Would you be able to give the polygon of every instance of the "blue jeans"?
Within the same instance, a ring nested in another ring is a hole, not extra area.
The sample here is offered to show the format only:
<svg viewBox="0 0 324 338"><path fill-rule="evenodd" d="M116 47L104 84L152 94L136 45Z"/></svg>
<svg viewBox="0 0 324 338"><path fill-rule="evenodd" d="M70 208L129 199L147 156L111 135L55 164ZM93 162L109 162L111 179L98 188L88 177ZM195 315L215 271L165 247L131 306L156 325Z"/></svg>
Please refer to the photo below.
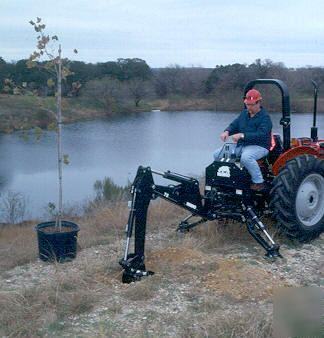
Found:
<svg viewBox="0 0 324 338"><path fill-rule="evenodd" d="M264 180L259 166L257 162L257 160L262 158L266 156L269 152L267 149L260 146L254 145L249 145L247 146L243 146L242 149L241 157L240 161L243 166L247 169L251 176L253 184L254 183L263 183ZM214 160L217 160L222 148L218 148L213 154Z"/></svg>

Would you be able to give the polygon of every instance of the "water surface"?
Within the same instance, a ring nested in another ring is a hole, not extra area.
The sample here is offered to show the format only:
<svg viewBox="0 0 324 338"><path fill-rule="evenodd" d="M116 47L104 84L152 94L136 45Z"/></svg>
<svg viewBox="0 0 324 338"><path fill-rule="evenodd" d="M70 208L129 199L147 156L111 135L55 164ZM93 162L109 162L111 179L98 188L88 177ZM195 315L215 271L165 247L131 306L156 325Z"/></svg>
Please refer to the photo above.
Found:
<svg viewBox="0 0 324 338"><path fill-rule="evenodd" d="M88 198L94 198L93 184L96 180L111 177L118 185L126 185L128 180L132 180L139 165L150 166L154 169L161 170L169 170L184 174L199 176L203 174L205 167L212 162L212 152L221 145L219 134L238 113L200 111L189 112L149 112L123 118L118 118L111 120L99 120L76 123L64 126L63 133L63 143L64 153L69 154L70 164L64 167L64 202L70 204L81 202ZM8 190L20 192L28 199L28 206L29 216L40 216L48 202L57 202L57 174L55 133L46 131L39 142L32 137L27 141L21 138L19 133L14 133L10 135L0 135L0 176L2 193ZM292 116L292 137L309 136L312 119L312 114L300 114ZM282 132L279 123L281 114L271 114L275 132ZM318 127L321 132L324 128L324 115L318 115Z"/></svg>

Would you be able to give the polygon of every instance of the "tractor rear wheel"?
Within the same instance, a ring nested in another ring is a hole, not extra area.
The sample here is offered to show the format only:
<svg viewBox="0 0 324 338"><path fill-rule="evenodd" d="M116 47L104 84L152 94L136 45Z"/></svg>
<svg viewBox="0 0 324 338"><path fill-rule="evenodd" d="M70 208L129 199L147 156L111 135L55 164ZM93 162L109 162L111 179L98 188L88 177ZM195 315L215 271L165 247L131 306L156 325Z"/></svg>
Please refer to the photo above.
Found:
<svg viewBox="0 0 324 338"><path fill-rule="evenodd" d="M273 187L270 193L271 200L270 206L273 210L273 215L277 222L279 227L290 237L299 239L301 241L307 241L312 239L319 235L324 229L324 161L313 156L305 154L297 157L287 162L285 166L275 178L273 181Z"/></svg>

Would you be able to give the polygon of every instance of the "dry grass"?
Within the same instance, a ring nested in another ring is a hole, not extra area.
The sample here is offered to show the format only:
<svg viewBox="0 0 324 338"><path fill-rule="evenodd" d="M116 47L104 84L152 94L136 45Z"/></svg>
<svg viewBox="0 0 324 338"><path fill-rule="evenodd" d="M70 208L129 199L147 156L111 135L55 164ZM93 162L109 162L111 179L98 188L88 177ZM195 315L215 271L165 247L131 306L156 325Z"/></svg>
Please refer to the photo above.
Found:
<svg viewBox="0 0 324 338"><path fill-rule="evenodd" d="M6 311L1 311L0 318L1 325L0 335L21 336L29 336L40 334L37 330L48 326L71 315L75 315L90 311L100 298L95 289L105 290L107 297L107 291L117 279L120 280L120 270L115 261L102 258L98 256L90 259L81 255L78 262L78 272L67 270L64 265L57 264L55 268L55 274L48 277L48 284L17 291L1 291L0 307ZM80 225L79 247L83 249L99 244L109 244L115 258L120 256L120 241L124 236L124 229L127 222L128 212L125 201L113 205L101 206L82 218L70 219ZM37 257L37 240L34 228L37 222L30 222L22 225L9 225L0 229L0 244L1 252L0 269L2 273L13 267L34 261ZM159 231L159 227L171 221L178 212L178 208L164 202L154 202L149 213L149 222L155 220L154 224L149 231ZM125 297L134 300L147 300L153 297L156 290L156 280L149 279L143 283L134 284L133 289L126 290ZM121 305L116 303L112 305L111 311L118 314L121 310Z"/></svg>
<svg viewBox="0 0 324 338"><path fill-rule="evenodd" d="M155 296L159 287L159 278L148 278L150 279L145 279L140 282L142 283L134 283L129 286L125 291L122 296L128 301L146 301L152 298Z"/></svg>
<svg viewBox="0 0 324 338"><path fill-rule="evenodd" d="M263 338L267 338L272 337L272 322L262 314L252 310L245 314L246 315L239 316L231 314L214 317L210 312L205 318L198 322L186 321L187 325L183 325L181 337L185 338L212 337L217 337L232 338L236 337Z"/></svg>
<svg viewBox="0 0 324 338"><path fill-rule="evenodd" d="M80 232L78 241L79 249L89 247L94 245L110 243L122 238L123 234L122 230L126 225L128 213L126 203L119 202L113 206L102 206L84 217L80 218L73 217L69 218L70 221L75 222L80 226ZM18 265L22 265L35 260L37 257L37 235L34 229L37 223L32 221L17 225L8 225L0 228L0 255L2 259L0 261L0 273Z"/></svg>
<svg viewBox="0 0 324 338"><path fill-rule="evenodd" d="M243 246L252 249L256 243L249 233L245 224L231 221L214 221L198 226L191 235L203 242L203 252L220 252L225 253L232 250L234 246ZM261 219L267 227L269 232L276 241L280 236L280 242L286 238L280 235L278 229L274 225L272 219Z"/></svg>
<svg viewBox="0 0 324 338"><path fill-rule="evenodd" d="M51 122L53 122L53 116L42 109L41 104L45 107L52 107L55 103L54 97L38 97L26 95L14 95L0 94L1 107L0 108L0 130L3 132L10 133L16 130L26 129L30 129L36 126L46 129ZM103 117L107 115L103 109L99 107L92 100L92 102L84 98L62 98L62 105L64 112L64 123L68 123L83 120Z"/></svg>
<svg viewBox="0 0 324 338"><path fill-rule="evenodd" d="M174 97L166 99L157 99L150 102L152 109L158 109L164 111L181 111L202 110L215 110L216 106L215 104L215 100L212 99L200 98Z"/></svg>
<svg viewBox="0 0 324 338"><path fill-rule="evenodd" d="M105 303L108 315L103 322L98 322L93 335L123 337L129 335L134 327L132 335L137 337L168 335L174 327L177 336L186 337L271 337L271 323L268 317L254 311L253 307L247 311L248 315L227 312L229 303L235 305L252 302L248 295L254 294L255 302L269 299L276 281L265 271L258 267L222 256L225 251L232 252L231 244L248 247L256 245L245 228L235 224L224 225L213 222L197 227L191 232L184 235L175 232L179 220L185 216L186 212L173 205L162 200L152 201L148 217L148 234L146 267L157 274L138 283L126 285L121 285L121 270L116 261L122 256L121 249L128 212L125 202L98 207L82 218L73 220L81 227L78 241L81 249L76 260L68 264L40 265L40 272L45 267L50 267L48 276L38 282L39 286L31 286L13 291L0 291L0 308L5 310L0 312L0 336L10 336L14 337L43 335L45 331L50 333L73 332L70 318L91 312ZM33 228L34 224L29 223L23 227L13 226L1 229L0 243L2 258L0 265L2 271L35 259L37 254L36 237ZM182 309L176 316L166 312L162 314L154 311L156 304L160 304L161 309L168 306L177 298ZM179 288L190 285L185 294L180 293ZM120 327L128 327L129 331L127 335L120 331ZM60 332L57 326L61 321L66 326ZM125 313L136 317L136 322L132 322ZM140 321L144 315L150 323ZM92 249L86 249L95 245L99 245ZM154 331L148 331L148 327Z"/></svg>
<svg viewBox="0 0 324 338"><path fill-rule="evenodd" d="M223 259L218 261L218 270L209 272L204 278L203 285L209 289L222 294L230 296L232 299L240 301L243 300L262 300L271 299L274 293L274 289L283 286L288 286L288 284L283 281L278 280L270 271L266 271L259 267L253 266L237 259Z"/></svg>
<svg viewBox="0 0 324 338"><path fill-rule="evenodd" d="M147 222L149 226L149 231L157 231L155 230L161 231L164 229L171 228L175 230L177 225L181 218L185 217L189 213L184 210L178 206L164 200L159 199L151 202L150 206L148 210L148 215Z"/></svg>
<svg viewBox="0 0 324 338"><path fill-rule="evenodd" d="M126 202L119 202L113 205L100 206L84 217L78 220L78 224L80 225L80 233L79 244L81 248L89 247L94 245L111 243L113 238L114 240L123 238L123 231L128 219L128 211Z"/></svg>
<svg viewBox="0 0 324 338"><path fill-rule="evenodd" d="M79 224L80 228L78 243L81 249L100 244L106 244L114 242L118 243L124 236L123 231L127 222L128 216L128 210L125 202L120 202L112 206L102 206L82 218L69 219ZM25 264L37 258L37 237L34 228L37 222L27 222L21 225L10 225L0 228L0 254L2 258L0 261L0 273L15 266ZM230 243L249 243L253 242L245 227L242 227L238 224L232 224L224 226L215 222L210 222L199 226L191 232L191 236L199 241L204 250L222 248ZM174 205L162 200L152 201L148 214L148 234L156 232L165 232L170 239L180 243L183 239L177 240L177 235L175 231L180 220L188 214L185 211Z"/></svg>
<svg viewBox="0 0 324 338"><path fill-rule="evenodd" d="M29 222L21 225L10 225L0 228L0 273L6 270L15 266L25 264L36 259L37 254L36 239L36 234L34 230L35 224Z"/></svg>
<svg viewBox="0 0 324 338"><path fill-rule="evenodd" d="M5 310L0 312L0 335L3 336L17 337L41 335L41 328L45 328L52 324L69 316L90 311L100 296L89 288L89 281L85 280L82 275L73 275L62 271L52 280L48 284L26 289L21 291L0 291L0 307Z"/></svg>

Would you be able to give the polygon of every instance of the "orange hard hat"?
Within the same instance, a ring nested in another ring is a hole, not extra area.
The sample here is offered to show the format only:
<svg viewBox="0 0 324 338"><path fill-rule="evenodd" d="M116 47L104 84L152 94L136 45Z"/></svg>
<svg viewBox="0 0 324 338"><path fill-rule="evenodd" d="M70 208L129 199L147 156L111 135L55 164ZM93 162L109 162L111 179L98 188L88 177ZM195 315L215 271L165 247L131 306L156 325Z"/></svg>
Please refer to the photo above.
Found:
<svg viewBox="0 0 324 338"><path fill-rule="evenodd" d="M244 101L245 104L253 104L261 100L262 99L261 95L259 91L255 89L250 89L246 94Z"/></svg>

